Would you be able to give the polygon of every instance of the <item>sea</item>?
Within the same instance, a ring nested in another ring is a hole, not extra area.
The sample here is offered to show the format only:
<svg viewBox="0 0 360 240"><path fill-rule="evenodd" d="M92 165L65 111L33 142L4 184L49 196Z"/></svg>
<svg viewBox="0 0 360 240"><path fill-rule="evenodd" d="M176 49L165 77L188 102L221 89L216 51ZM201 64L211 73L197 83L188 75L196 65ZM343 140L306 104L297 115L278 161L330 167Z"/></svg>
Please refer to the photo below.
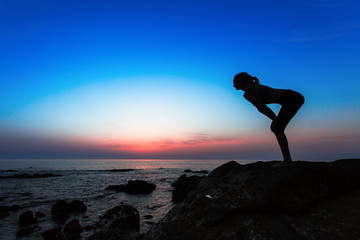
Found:
<svg viewBox="0 0 360 240"><path fill-rule="evenodd" d="M169 210L176 205L171 201L173 188L171 184L184 174L191 175L204 175L193 172L204 170L209 172L230 160L206 160L174 159L55 159L13 159L9 160L0 160L0 176L9 176L17 174L43 174L48 173L62 175L57 177L24 179L6 178L0 178L0 206L19 206L19 210L10 212L10 216L0 219L0 240L25 239L42 239L41 232L60 226L52 220L51 207L59 200L65 200L69 202L73 200L82 200L88 209L84 214L73 215L68 219L78 219L82 227L91 230L84 230L81 235L82 239L86 239L92 232L91 228L107 210L118 205L123 204L134 206L140 212L140 232L145 233L157 222L163 218ZM144 180L157 186L151 194L143 195L131 195L126 193L104 190L110 185L126 184L130 180ZM38 212L46 214L43 217L38 217L34 233L22 237L16 236L19 229L19 215L26 211L32 211L34 215ZM235 160L242 165L255 161L241 160Z"/></svg>

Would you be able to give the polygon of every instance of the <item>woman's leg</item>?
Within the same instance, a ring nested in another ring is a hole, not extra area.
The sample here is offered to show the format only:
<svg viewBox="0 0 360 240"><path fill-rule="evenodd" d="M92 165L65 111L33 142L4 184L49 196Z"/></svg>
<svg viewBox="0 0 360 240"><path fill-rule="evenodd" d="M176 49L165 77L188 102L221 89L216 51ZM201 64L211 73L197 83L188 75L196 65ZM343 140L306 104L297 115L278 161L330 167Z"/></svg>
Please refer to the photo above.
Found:
<svg viewBox="0 0 360 240"><path fill-rule="evenodd" d="M286 136L284 132L278 132L276 133L275 133L277 140L280 146L281 151L283 156L283 160L285 163L289 163L293 161L292 160L289 149L288 142Z"/></svg>
<svg viewBox="0 0 360 240"><path fill-rule="evenodd" d="M304 97L300 94L296 92L288 90L289 91L279 112L276 119L272 123L271 129L274 133L280 146L283 157L283 161L287 163L292 162L292 158L291 157L289 148L287 138L284 132L286 127L290 121L297 112L304 102Z"/></svg>

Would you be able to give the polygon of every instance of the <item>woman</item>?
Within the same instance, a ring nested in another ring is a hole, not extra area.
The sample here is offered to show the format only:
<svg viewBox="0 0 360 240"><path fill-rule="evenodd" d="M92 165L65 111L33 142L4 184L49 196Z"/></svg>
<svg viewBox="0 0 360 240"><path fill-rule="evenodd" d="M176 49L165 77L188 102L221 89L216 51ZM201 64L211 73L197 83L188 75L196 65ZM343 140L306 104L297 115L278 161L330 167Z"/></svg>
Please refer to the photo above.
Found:
<svg viewBox="0 0 360 240"><path fill-rule="evenodd" d="M245 72L243 72L236 75L233 80L234 86L237 90L244 90L244 97L258 109L258 111L264 114L272 120L271 127L271 131L274 132L281 149L284 163L291 163L292 159L290 153L286 136L284 132L287 125L299 109L304 104L304 97L299 93L293 90L277 89L260 84L258 79ZM282 106L277 116L266 104L270 104L272 103L276 103Z"/></svg>

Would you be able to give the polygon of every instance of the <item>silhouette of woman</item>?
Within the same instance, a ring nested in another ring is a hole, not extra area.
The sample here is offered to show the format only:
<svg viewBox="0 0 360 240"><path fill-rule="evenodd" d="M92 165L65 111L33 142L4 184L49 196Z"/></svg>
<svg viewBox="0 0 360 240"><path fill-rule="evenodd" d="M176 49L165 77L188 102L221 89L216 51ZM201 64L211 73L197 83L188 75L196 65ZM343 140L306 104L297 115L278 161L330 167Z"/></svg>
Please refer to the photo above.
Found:
<svg viewBox="0 0 360 240"><path fill-rule="evenodd" d="M292 160L288 145L288 141L284 132L287 125L299 109L304 104L304 97L299 93L293 90L277 89L260 84L258 79L245 72L243 72L236 75L233 80L234 86L237 90L242 90L245 92L243 96L258 109L258 111L270 118L272 121L270 129L275 135L280 146L284 163L290 163ZM281 108L277 116L266 104L270 104L273 103L281 104Z"/></svg>

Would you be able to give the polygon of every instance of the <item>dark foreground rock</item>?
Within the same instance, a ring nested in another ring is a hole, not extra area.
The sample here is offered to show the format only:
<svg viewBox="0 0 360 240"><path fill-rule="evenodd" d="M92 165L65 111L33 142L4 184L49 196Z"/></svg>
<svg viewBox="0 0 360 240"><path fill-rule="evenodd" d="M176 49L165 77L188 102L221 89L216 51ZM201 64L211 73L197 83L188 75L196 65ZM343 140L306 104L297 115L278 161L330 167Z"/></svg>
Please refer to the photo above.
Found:
<svg viewBox="0 0 360 240"><path fill-rule="evenodd" d="M75 240L80 239L80 235L83 230L78 219L74 219L65 225L64 232L64 236L69 240Z"/></svg>
<svg viewBox="0 0 360 240"><path fill-rule="evenodd" d="M139 213L134 207L127 205L119 205L107 211L104 215L96 225L93 234L87 239L90 240L131 240L135 239L139 236L140 224L140 220Z"/></svg>
<svg viewBox="0 0 360 240"><path fill-rule="evenodd" d="M0 206L0 219L4 218L10 215L10 210L8 206Z"/></svg>
<svg viewBox="0 0 360 240"><path fill-rule="evenodd" d="M184 169L184 173L188 173L201 174L207 174L210 173L206 170L202 170L196 171L190 169L186 169L185 171Z"/></svg>
<svg viewBox="0 0 360 240"><path fill-rule="evenodd" d="M73 202L68 203L67 201L63 200L58 200L52 207L51 211L53 220L59 222L63 222L73 213L77 214L78 213L82 213L86 212L87 209L85 205L82 201L76 200L71 201Z"/></svg>
<svg viewBox="0 0 360 240"><path fill-rule="evenodd" d="M131 180L125 185L111 185L104 190L114 190L120 192L124 192L135 195L140 194L148 194L155 190L156 186L155 184L149 183L145 181L141 180L137 180L133 181Z"/></svg>
<svg viewBox="0 0 360 240"><path fill-rule="evenodd" d="M197 176L192 176L188 177L184 174L185 175L180 176L177 181L175 181L172 185L172 187L174 187L172 194L172 200L174 203L178 203L184 200L184 199L188 193L196 188L200 182L203 177Z"/></svg>
<svg viewBox="0 0 360 240"><path fill-rule="evenodd" d="M44 240L64 240L64 236L62 235L61 230L60 228L55 228L47 230L42 233L42 236Z"/></svg>
<svg viewBox="0 0 360 240"><path fill-rule="evenodd" d="M328 163L322 162L295 162L292 166L280 167L274 167L275 162L260 162L244 165L233 162L225 164L211 172L209 176L201 181L196 190L190 192L183 202L176 206L146 234L145 239L170 239L174 240L199 239L273 239L281 240L295 239L360 239L360 159L351 159L347 160L340 160Z"/></svg>
<svg viewBox="0 0 360 240"><path fill-rule="evenodd" d="M69 203L70 211L74 213L85 213L87 209L86 205L81 201L79 200L74 200Z"/></svg>
<svg viewBox="0 0 360 240"><path fill-rule="evenodd" d="M30 225L36 223L36 219L35 219L32 211L26 211L22 213L21 213L19 217L19 225L21 226L25 226Z"/></svg>

